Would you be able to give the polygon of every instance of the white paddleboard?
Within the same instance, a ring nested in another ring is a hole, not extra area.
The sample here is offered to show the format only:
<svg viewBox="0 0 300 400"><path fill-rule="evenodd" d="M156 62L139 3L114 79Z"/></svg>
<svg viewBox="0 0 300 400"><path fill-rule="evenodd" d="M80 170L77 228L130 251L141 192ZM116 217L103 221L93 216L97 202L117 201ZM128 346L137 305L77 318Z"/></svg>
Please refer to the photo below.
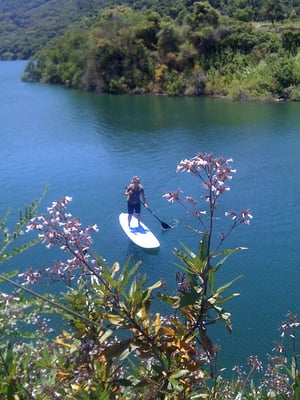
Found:
<svg viewBox="0 0 300 400"><path fill-rule="evenodd" d="M155 236L145 224L141 222L139 227L137 218L134 216L132 216L130 227L128 225L128 213L121 213L119 216L119 221L122 228L125 233L131 241L140 247L147 249L152 249L160 247L160 244L158 240Z"/></svg>

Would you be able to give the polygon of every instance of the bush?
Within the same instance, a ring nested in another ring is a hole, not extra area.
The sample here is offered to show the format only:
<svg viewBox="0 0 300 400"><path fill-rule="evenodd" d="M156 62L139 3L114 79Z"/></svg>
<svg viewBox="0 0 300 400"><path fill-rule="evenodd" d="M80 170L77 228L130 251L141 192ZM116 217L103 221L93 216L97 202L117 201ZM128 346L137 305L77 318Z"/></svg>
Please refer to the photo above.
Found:
<svg viewBox="0 0 300 400"><path fill-rule="evenodd" d="M199 197L205 200L200 204L190 195L185 196L178 190L164 194L169 202L180 204L199 224L200 230L190 229L201 235L197 252L192 251L183 244L173 250L180 262L180 271L176 272L176 292L171 294L164 292L162 279L148 285L146 276L138 275L140 262L133 264L130 260L121 268L117 262L110 267L92 249L92 235L98 231L97 225L84 228L80 220L66 211L72 198L68 197L52 203L45 213L37 216L37 201L22 213L14 231L10 233L6 226L7 214L0 222L2 240L0 251L1 263L41 241L49 248L55 246L62 251L62 260L49 267L35 271L30 269L20 274L0 275L1 280L16 287L17 291L10 295L2 293L0 297L0 331L1 335L0 358L0 397L10 399L58 399L62 397L77 399L149 399L182 400L193 399L290 398L299 399L299 371L297 366L296 331L300 325L295 315L289 314L287 322L282 325L282 337L291 337L293 344L290 356L281 344L276 348L284 357L274 357L265 370L263 382L256 386L252 381L252 375L264 371L261 362L255 357L249 356L249 372L245 375L242 367L236 367L237 378L230 383L224 380L215 362L218 349L211 340L210 333L215 324L222 324L231 332L231 315L224 307L237 293L226 293L240 276L218 287L216 279L218 272L230 256L245 248L222 249L229 235L241 225L249 225L252 215L247 208L238 213L232 210L224 212L226 222L220 236L215 234L215 223L220 197L229 191L228 183L236 171L231 166L232 160L201 152L190 159L181 160L176 171L195 175L204 185ZM52 284L56 282L65 285L65 291L56 297L50 293L42 295L34 291L35 284ZM7 250L21 236L26 225L26 232L37 233L37 239ZM171 312L163 316L153 305L154 296L171 307ZM61 320L61 332L53 338L51 320L47 317L52 313ZM291 369L285 362L292 359ZM17 276L21 283L11 279Z"/></svg>

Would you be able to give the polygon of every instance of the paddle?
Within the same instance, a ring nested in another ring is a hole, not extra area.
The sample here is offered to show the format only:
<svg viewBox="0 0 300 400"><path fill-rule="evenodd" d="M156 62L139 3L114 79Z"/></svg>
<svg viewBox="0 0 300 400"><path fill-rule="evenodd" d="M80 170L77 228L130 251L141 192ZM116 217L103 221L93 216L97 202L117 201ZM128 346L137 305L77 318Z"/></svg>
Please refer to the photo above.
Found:
<svg viewBox="0 0 300 400"><path fill-rule="evenodd" d="M145 207L161 224L162 228L166 230L169 229L171 229L171 226L164 222L160 220L157 216L149 207ZM145 205L145 203L144 202L140 200L140 202L144 207Z"/></svg>
<svg viewBox="0 0 300 400"><path fill-rule="evenodd" d="M142 205L158 220L161 224L162 228L165 230L171 229L172 227L166 223L160 220L157 216L149 207L145 207L145 203L143 201L139 200ZM126 186L125 189L128 189Z"/></svg>

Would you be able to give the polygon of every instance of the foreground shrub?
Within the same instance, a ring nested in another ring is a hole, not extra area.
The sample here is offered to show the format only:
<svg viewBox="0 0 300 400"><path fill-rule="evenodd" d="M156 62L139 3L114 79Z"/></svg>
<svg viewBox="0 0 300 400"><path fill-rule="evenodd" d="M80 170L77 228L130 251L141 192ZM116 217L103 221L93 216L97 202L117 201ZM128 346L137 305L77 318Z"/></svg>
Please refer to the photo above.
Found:
<svg viewBox="0 0 300 400"><path fill-rule="evenodd" d="M241 367L234 368L237 376L232 383L224 380L215 362L218 349L211 340L210 332L217 323L222 323L231 332L231 314L223 307L227 301L237 296L237 293L225 294L237 278L218 287L216 283L217 273L230 256L244 248L222 249L226 239L239 226L250 223L252 216L248 209L238 212L230 210L224 214L228 221L223 232L216 234L215 227L219 198L230 190L228 183L236 171L231 167L232 160L200 152L195 157L181 161L176 169L196 176L201 184L201 206L192 196L184 196L179 190L164 194L169 201L181 204L198 222L200 229L195 230L195 234L200 234L199 248L194 252L181 243L182 250L175 248L174 252L180 261L180 271L176 271L176 292L166 293L162 280L148 284L147 277L138 273L140 262L134 263L130 260L122 267L116 262L111 267L93 251L92 235L99 230L96 225L83 228L81 221L67 211L71 198L67 197L52 204L44 214L35 217L37 202L30 212L21 217L15 232L9 234L3 218L0 229L3 238L1 246L2 263L11 255L31 247L34 241L8 251L8 244L19 238L26 224L27 232L36 233L46 247L58 247L62 253L62 260L37 271L30 269L21 273L2 274L0 278L17 289L13 294L2 293L0 299L1 318L0 323L1 342L0 351L0 397L10 400L23 399L58 399L63 397L73 399L163 399L167 400L257 398L299 398L299 376L295 341L292 356L292 368L288 370L287 357L273 358L273 367L267 367L263 381L256 387L251 380L254 372L262 372L261 363L254 357L249 357L250 371L246 375ZM41 295L34 288L41 283L66 285L64 292L56 296L50 293ZM283 326L284 335L291 329L294 338L299 325L295 316L290 315L288 324ZM157 298L170 306L170 312L163 316L157 308ZM283 353L283 346L278 345L278 349ZM61 327L57 334L57 326Z"/></svg>

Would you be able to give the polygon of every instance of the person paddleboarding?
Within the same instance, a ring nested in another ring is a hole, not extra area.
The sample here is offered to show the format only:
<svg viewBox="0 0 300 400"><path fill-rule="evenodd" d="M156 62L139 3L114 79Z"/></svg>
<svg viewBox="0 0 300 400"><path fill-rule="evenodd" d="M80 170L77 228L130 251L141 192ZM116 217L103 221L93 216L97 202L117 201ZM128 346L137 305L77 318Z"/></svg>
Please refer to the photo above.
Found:
<svg viewBox="0 0 300 400"><path fill-rule="evenodd" d="M141 198L142 196L143 203L146 208L148 207L146 201L145 193L143 185L141 185L139 176L134 176L132 179L130 184L126 187L125 191L125 195L127 198L128 221L128 226L130 226L130 223L134 212L138 220L139 225L140 224L141 218Z"/></svg>

